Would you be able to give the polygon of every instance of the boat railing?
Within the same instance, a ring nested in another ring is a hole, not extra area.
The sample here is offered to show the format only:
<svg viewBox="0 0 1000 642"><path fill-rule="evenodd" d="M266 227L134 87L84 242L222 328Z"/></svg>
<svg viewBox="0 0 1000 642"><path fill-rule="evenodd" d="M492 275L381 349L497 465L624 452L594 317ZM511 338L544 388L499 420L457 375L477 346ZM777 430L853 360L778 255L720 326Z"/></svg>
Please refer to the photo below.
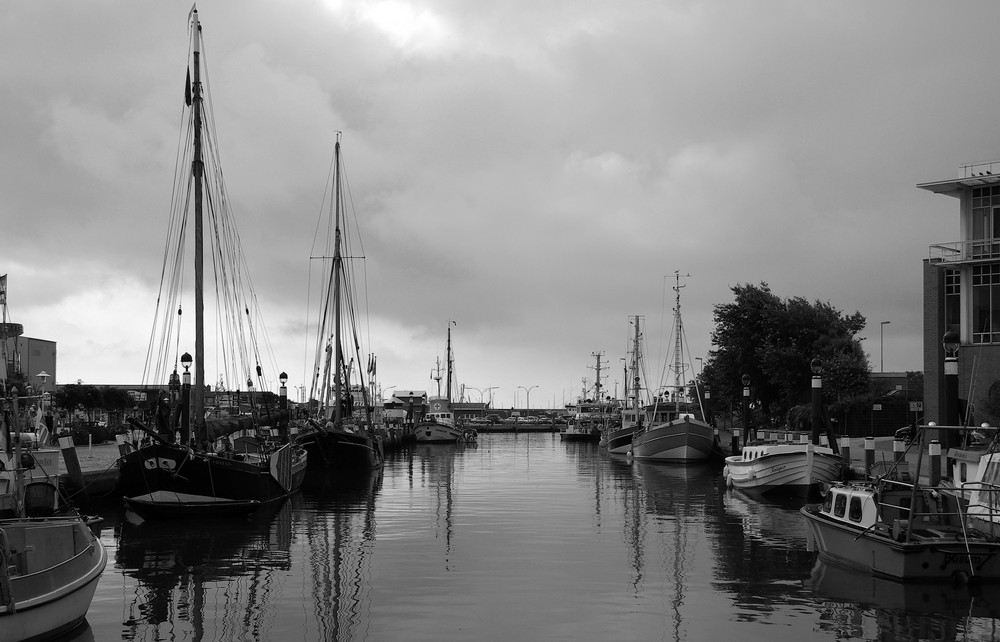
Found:
<svg viewBox="0 0 1000 642"><path fill-rule="evenodd" d="M967 495L969 501L966 513L977 519L977 530L987 529L988 534L992 536L1000 536L1000 485L987 482L970 481L962 483L959 487L963 495ZM976 493L977 502L972 503L972 493ZM955 501L961 501L957 497Z"/></svg>
<svg viewBox="0 0 1000 642"><path fill-rule="evenodd" d="M930 526L948 526L966 528L966 514L961 503L955 496L948 493L949 489L942 486L930 486L911 483L897 479L881 478L877 483L880 488L877 504L884 523L891 524L906 530L909 537L909 527Z"/></svg>

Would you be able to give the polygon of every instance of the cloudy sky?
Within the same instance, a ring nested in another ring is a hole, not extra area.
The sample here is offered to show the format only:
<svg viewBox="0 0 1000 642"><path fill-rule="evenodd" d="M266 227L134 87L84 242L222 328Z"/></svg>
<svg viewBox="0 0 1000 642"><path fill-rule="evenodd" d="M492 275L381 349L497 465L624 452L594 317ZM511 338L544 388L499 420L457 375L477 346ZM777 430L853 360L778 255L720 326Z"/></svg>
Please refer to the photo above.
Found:
<svg viewBox="0 0 1000 642"><path fill-rule="evenodd" d="M648 360L668 358L674 271L685 273L682 307L691 356L708 357L713 305L731 302L733 284L767 282L776 295L825 301L868 318L865 342L874 370L921 370L921 263L932 243L958 240L957 201L916 189L916 183L953 178L963 163L1000 158L994 76L1000 3L885 2L511 0L496 3L459 1L243 0L199 3L223 166L274 352L293 389L305 383L312 365L306 329L310 251L338 130L365 248L370 336L383 388L434 390L430 372L444 351L447 322L453 319L456 373L474 402L490 386L499 407L530 396L531 406L560 406L594 378L594 352L612 369L605 386L620 390L631 315L645 318ZM8 313L30 336L59 342L58 382L127 383L141 380L160 273L188 54L188 1L12 2L0 6L0 169L0 274L8 273Z"/></svg>

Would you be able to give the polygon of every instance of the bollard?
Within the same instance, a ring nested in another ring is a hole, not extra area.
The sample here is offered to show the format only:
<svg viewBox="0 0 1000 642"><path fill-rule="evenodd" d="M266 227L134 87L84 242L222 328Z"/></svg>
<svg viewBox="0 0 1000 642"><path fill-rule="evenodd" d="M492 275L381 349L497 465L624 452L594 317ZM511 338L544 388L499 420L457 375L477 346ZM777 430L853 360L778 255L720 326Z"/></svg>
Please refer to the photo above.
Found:
<svg viewBox="0 0 1000 642"><path fill-rule="evenodd" d="M929 445L930 469L929 486L937 486L940 482L941 478L942 458L942 449L939 440L932 440Z"/></svg>
<svg viewBox="0 0 1000 642"><path fill-rule="evenodd" d="M120 456L123 457L128 454L129 449L130 445L127 440L127 434L117 434L115 436Z"/></svg>
<svg viewBox="0 0 1000 642"><path fill-rule="evenodd" d="M62 453L64 462L69 480L74 487L83 491L86 506L89 507L89 497L86 492L82 470L75 448L72 436L67 436L58 438L59 447Z"/></svg>
<svg viewBox="0 0 1000 642"><path fill-rule="evenodd" d="M733 455L739 455L740 453L739 435L734 431L731 437L731 450Z"/></svg>
<svg viewBox="0 0 1000 642"><path fill-rule="evenodd" d="M904 441L898 438L894 438L893 443L893 462L899 462L903 458L906 450Z"/></svg>
<svg viewBox="0 0 1000 642"><path fill-rule="evenodd" d="M843 437L839 439L841 452L845 464L849 469L851 466L850 438L846 437Z"/></svg>
<svg viewBox="0 0 1000 642"><path fill-rule="evenodd" d="M875 442L874 437L865 437L864 445L865 453L865 476L870 478L875 461Z"/></svg>

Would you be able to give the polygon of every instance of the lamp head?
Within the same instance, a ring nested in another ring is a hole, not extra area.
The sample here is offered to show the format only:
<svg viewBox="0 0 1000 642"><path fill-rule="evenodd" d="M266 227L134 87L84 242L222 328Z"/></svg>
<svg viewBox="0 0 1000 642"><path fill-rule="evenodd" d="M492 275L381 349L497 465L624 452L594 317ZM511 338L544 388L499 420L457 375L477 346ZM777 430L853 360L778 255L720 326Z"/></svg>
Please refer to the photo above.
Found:
<svg viewBox="0 0 1000 642"><path fill-rule="evenodd" d="M745 388L746 387L750 385L750 377L748 374L744 374L743 376L742 374L742 382Z"/></svg>
<svg viewBox="0 0 1000 642"><path fill-rule="evenodd" d="M944 335L942 339L942 343L946 356L947 357L952 358L956 356L959 348L960 342L958 334L954 330L949 330Z"/></svg>
<svg viewBox="0 0 1000 642"><path fill-rule="evenodd" d="M817 358L813 358L810 363L810 367L814 375L820 375L822 372L822 362Z"/></svg>
<svg viewBox="0 0 1000 642"><path fill-rule="evenodd" d="M193 361L193 359L190 353L185 352L180 359L181 364L184 368L186 372L190 367Z"/></svg>

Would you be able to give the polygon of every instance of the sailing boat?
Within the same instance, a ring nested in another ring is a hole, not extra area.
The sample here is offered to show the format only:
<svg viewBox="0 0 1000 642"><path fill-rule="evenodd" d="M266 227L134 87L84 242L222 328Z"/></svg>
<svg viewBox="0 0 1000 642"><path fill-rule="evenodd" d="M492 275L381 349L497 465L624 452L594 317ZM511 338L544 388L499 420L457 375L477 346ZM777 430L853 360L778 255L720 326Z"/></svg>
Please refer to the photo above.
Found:
<svg viewBox="0 0 1000 642"><path fill-rule="evenodd" d="M382 439L375 429L373 418L372 390L363 380L366 374L375 377L375 356L369 355L367 373L354 369L355 359L347 360L344 349L345 334L349 336L359 363L363 360L357 328L354 322L354 288L348 287L351 271L347 269L342 250L342 216L345 198L342 182L341 144L339 131L335 145L331 210L332 226L328 227L327 242L334 246L330 262L330 268L324 283L319 315L316 353L310 395L316 406L316 413L309 418L306 429L296 440L305 448L314 467L336 468L353 467L371 468L381 466L384 460ZM361 383L349 385L355 376Z"/></svg>
<svg viewBox="0 0 1000 642"><path fill-rule="evenodd" d="M286 438L287 421L269 399L276 395L254 393L254 379L261 391L271 388L263 369L256 340L260 325L256 302L222 176L215 135L206 125L213 122L209 91L202 92L201 68L202 34L196 8L190 13L193 81L186 85L188 144L180 152L178 167L186 166L190 158L191 175L180 176L176 185L157 310L143 379L156 402L156 431L134 419L130 421L143 440L132 445L119 435L119 448L127 451L119 461L119 482L126 506L146 517L251 511L295 493L305 478L306 452ZM194 355L179 356L181 340L181 296L185 239L192 194L194 235ZM208 284L217 294L216 308L220 327L215 336L220 340L215 359L223 371L214 393L205 384L205 256L208 252L216 282ZM247 382L247 392L225 390L225 381ZM177 369L178 360L184 368L183 396ZM194 364L194 386L190 386L190 366ZM207 397L213 397L215 409L209 407ZM179 427L180 443L174 437ZM160 305L166 310L161 320Z"/></svg>
<svg viewBox="0 0 1000 642"><path fill-rule="evenodd" d="M685 368L683 347L686 339L683 330L680 299L680 273L675 271L674 345L674 369L673 404L667 399L656 397L651 405L646 407L646 426L637 426L633 436L631 454L635 459L683 463L705 461L722 453L713 427L701 419L696 418L692 405L682 400L686 391L681 379ZM706 416L700 406L701 395L696 395L701 416Z"/></svg>
<svg viewBox="0 0 1000 642"><path fill-rule="evenodd" d="M441 380L440 363L438 361L435 379L438 385L438 395L428 398L428 409L423 418L414 428L415 441L419 443L456 443L476 440L477 432L473 429L465 429L457 424L451 406L451 397L453 370L453 359L451 343L451 327L454 322L449 321L447 333L446 380L445 396L441 394Z"/></svg>

